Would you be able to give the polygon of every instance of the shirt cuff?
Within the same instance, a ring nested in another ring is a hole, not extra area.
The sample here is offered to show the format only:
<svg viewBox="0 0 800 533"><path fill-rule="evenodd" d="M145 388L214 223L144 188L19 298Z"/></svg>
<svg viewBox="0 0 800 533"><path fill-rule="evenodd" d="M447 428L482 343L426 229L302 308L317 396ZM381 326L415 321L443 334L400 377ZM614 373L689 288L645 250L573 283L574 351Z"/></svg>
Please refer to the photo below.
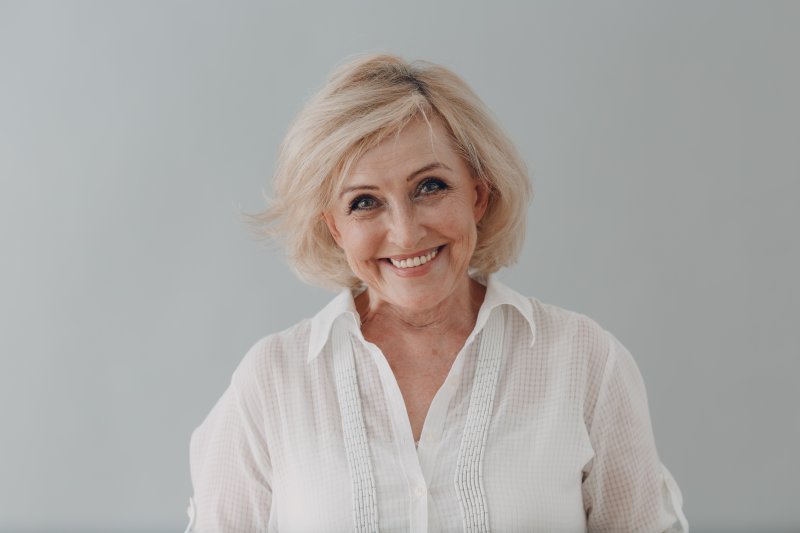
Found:
<svg viewBox="0 0 800 533"><path fill-rule="evenodd" d="M666 503L676 518L676 520L667 532L670 533L688 533L689 529L688 522L682 509L683 504L683 500L681 492L674 478L666 467L662 465L663 489Z"/></svg>
<svg viewBox="0 0 800 533"><path fill-rule="evenodd" d="M184 533L193 533L193 528L195 524L196 518L196 508L194 500L191 496L189 500L189 505L187 509L187 513L189 518L189 522L186 528Z"/></svg>

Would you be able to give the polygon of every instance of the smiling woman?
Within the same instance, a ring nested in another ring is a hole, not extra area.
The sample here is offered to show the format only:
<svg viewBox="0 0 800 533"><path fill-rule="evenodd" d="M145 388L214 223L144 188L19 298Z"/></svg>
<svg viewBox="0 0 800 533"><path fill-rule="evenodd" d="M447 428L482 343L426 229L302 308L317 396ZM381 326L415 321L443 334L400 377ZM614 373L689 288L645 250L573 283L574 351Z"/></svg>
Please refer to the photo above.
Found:
<svg viewBox="0 0 800 533"><path fill-rule="evenodd" d="M190 531L596 531L687 531L680 491L656 452L642 379L630 354L614 336L587 317L523 296L500 283L491 274L514 261L522 243L530 189L524 164L478 98L453 72L427 62L408 63L392 56L370 56L342 66L297 118L283 143L271 205L256 221L285 244L291 264L304 279L342 292L313 318L257 342L237 368L230 386L191 439L192 497Z"/></svg>
<svg viewBox="0 0 800 533"><path fill-rule="evenodd" d="M477 243L477 224L486 210L489 193L486 183L474 179L465 161L457 154L441 121L437 119L431 124L418 116L396 135L385 140L361 157L341 183L342 191L323 215L331 234L344 253L350 269L369 289L360 296L361 300L369 299L373 308L383 304L409 310L410 315L421 313L436 316L459 315L460 307L446 309L470 293L470 286L478 283L465 276ZM407 321L425 324L425 319L409 316Z"/></svg>

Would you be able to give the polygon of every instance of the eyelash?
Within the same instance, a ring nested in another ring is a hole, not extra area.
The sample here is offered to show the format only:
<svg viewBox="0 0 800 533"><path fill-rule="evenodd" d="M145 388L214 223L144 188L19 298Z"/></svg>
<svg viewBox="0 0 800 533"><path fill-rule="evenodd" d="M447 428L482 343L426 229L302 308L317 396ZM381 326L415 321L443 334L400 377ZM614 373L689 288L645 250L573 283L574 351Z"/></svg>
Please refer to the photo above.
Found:
<svg viewBox="0 0 800 533"><path fill-rule="evenodd" d="M377 200L373 197L369 195L361 195L354 199L349 205L348 210L348 215L356 211L363 211L370 210L375 208L375 206L371 207L358 207L359 203L365 200L374 201L377 205Z"/></svg>
<svg viewBox="0 0 800 533"><path fill-rule="evenodd" d="M417 189L419 192L425 185L432 184L436 184L437 189L423 194L428 195L443 191L449 188L445 182L440 179L436 178L429 178L422 181L419 185Z"/></svg>
<svg viewBox="0 0 800 533"><path fill-rule="evenodd" d="M447 190L449 187L443 180L436 178L428 178L419 183L417 190L417 194L424 196L430 196ZM359 195L348 205L347 213L370 211L379 207L377 199L371 195ZM358 207L360 203L365 200L376 203L370 207ZM423 192L423 188L431 184L436 184L436 189L428 192Z"/></svg>

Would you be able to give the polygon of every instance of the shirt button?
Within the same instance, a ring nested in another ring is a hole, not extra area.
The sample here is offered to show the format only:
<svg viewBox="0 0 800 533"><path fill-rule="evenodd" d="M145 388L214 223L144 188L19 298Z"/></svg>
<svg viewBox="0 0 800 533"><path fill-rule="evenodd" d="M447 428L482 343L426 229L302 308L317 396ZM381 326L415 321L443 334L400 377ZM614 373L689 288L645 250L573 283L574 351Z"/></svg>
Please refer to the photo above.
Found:
<svg viewBox="0 0 800 533"><path fill-rule="evenodd" d="M417 498L421 498L425 496L427 492L426 488L423 486L419 486L414 489L414 494Z"/></svg>

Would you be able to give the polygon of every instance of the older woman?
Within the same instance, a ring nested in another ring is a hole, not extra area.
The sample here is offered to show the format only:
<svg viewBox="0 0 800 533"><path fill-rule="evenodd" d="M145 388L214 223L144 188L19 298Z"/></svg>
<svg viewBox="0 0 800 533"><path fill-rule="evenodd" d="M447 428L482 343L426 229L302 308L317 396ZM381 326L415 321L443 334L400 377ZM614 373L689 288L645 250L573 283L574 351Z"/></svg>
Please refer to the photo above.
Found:
<svg viewBox="0 0 800 533"><path fill-rule="evenodd" d="M314 317L256 343L236 370L229 388L191 438L191 469L194 488L189 529L196 532L293 531L687 531L679 489L657 456L642 379L628 351L615 337L586 316L524 297L490 275L514 260L521 246L530 194L526 171L514 148L473 92L454 73L431 63L408 63L391 56L370 56L342 66L298 116L282 146L271 205L261 218L272 234L282 237L294 269L307 281L344 290Z"/></svg>

